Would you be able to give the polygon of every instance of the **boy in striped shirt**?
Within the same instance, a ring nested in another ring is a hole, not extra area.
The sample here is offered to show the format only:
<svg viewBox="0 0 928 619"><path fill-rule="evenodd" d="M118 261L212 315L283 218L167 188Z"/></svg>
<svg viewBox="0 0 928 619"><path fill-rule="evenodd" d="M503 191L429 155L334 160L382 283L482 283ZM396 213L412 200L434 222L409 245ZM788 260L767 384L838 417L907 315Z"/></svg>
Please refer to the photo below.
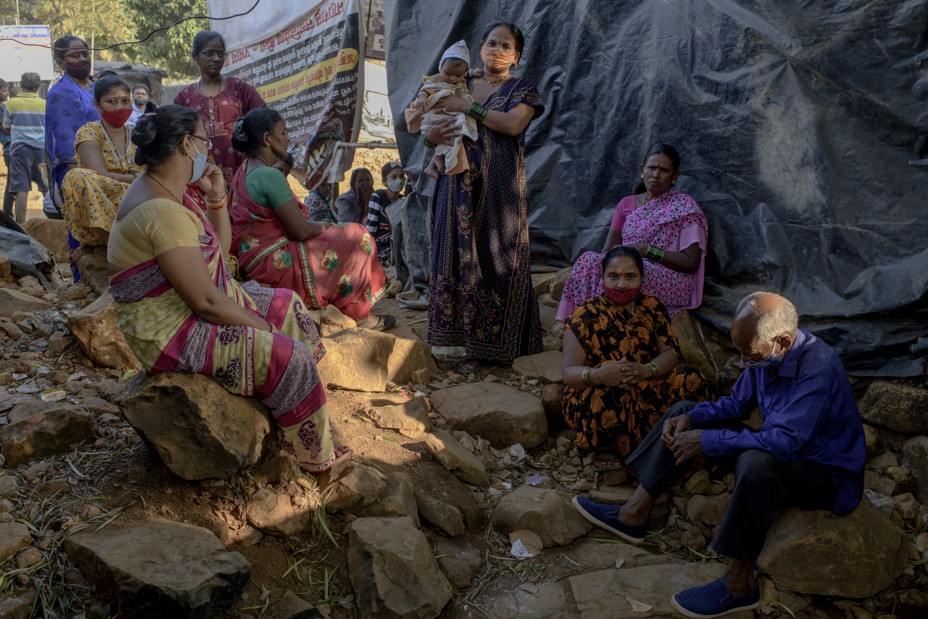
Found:
<svg viewBox="0 0 928 619"><path fill-rule="evenodd" d="M45 112L46 102L38 96L37 92L41 84L41 79L37 73L28 72L22 75L20 84L23 91L6 102L2 123L2 130L10 135L10 163L8 191L15 194L15 218L18 224L25 223L27 210L27 197L34 181L44 196L48 189L46 180L44 156L45 140Z"/></svg>

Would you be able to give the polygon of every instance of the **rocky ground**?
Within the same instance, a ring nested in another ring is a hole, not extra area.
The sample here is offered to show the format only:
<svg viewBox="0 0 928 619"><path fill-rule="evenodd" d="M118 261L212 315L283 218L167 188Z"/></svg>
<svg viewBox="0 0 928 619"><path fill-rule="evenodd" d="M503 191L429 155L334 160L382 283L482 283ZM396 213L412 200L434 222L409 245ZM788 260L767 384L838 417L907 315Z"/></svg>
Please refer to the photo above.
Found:
<svg viewBox="0 0 928 619"><path fill-rule="evenodd" d="M403 326L389 335L356 329L349 319L330 311L318 315L329 352L321 365L336 433L355 450L352 460L317 480L300 474L291 459L276 448L274 432L260 408L201 377L165 377L146 382L134 372L135 360L115 331L108 300L85 286L68 285L62 266L47 272L53 290L46 290L36 278L17 276L0 256L0 445L0 617L328 617L571 618L673 616L668 597L679 588L703 582L725 569L708 545L728 500L732 478L696 473L662 499L652 517L652 532L642 546L632 546L587 524L570 505L570 497L582 493L602 501L621 502L633 491L622 470L599 475L580 458L557 415L561 394L559 331L552 319L560 281L554 274L535 277L547 330L544 353L472 376L456 374L454 360L435 362L422 342L426 313L400 309L389 299L378 308L398 315ZM864 505L847 519L818 512L789 512L779 521L761 558L763 603L757 614L772 617L922 618L928 610L928 396L921 384L881 381L855 384L866 424L869 454ZM676 322L688 360L708 374L731 378L731 353L685 318ZM29 230L61 258L60 228L37 219Z"/></svg>

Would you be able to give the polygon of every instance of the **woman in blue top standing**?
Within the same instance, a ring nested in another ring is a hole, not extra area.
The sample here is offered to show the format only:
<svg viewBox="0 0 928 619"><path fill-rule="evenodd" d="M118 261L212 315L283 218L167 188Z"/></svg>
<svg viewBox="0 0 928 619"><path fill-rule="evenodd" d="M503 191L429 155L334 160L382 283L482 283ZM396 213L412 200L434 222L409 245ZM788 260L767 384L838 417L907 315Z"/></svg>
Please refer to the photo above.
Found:
<svg viewBox="0 0 928 619"><path fill-rule="evenodd" d="M90 51L86 43L78 37L68 34L56 40L53 46L53 57L57 66L63 73L62 77L50 87L46 99L45 144L50 162L50 171L53 183L49 184L55 206L60 212L61 198L61 187L66 173L77 166L74 142L78 130L87 123L101 120L95 104L93 94L93 81L90 75L91 70ZM80 245L68 232L69 249L73 252ZM75 282L80 278L72 263Z"/></svg>

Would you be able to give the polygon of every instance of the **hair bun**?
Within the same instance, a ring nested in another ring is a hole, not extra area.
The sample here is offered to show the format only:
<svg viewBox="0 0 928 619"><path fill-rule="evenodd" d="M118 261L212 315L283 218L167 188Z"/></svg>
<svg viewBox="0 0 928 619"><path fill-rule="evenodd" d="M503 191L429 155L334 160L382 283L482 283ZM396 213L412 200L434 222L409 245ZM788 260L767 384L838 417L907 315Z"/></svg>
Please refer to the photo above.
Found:
<svg viewBox="0 0 928 619"><path fill-rule="evenodd" d="M131 140L136 146L143 147L152 143L156 138L158 133L157 124L155 121L155 114L145 114L140 117L131 135Z"/></svg>
<svg viewBox="0 0 928 619"><path fill-rule="evenodd" d="M244 125L244 117L239 117L234 123L233 127L233 131L232 138L238 140L247 144L248 138Z"/></svg>

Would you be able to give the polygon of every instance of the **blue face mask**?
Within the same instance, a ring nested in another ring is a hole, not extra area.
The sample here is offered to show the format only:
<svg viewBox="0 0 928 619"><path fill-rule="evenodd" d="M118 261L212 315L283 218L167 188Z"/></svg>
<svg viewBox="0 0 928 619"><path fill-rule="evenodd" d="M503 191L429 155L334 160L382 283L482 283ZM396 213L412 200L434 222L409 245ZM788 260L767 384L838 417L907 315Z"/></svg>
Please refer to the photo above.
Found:
<svg viewBox="0 0 928 619"><path fill-rule="evenodd" d="M785 356L785 352L775 355L772 350L770 355L769 355L763 359L756 361L747 360L741 361L746 368L776 368L780 366ZM776 344L774 346L775 349Z"/></svg>
<svg viewBox="0 0 928 619"><path fill-rule="evenodd" d="M187 184L193 184L199 181L203 174L207 161L207 153L202 153L198 152L197 156L193 160L193 168L191 178Z"/></svg>

